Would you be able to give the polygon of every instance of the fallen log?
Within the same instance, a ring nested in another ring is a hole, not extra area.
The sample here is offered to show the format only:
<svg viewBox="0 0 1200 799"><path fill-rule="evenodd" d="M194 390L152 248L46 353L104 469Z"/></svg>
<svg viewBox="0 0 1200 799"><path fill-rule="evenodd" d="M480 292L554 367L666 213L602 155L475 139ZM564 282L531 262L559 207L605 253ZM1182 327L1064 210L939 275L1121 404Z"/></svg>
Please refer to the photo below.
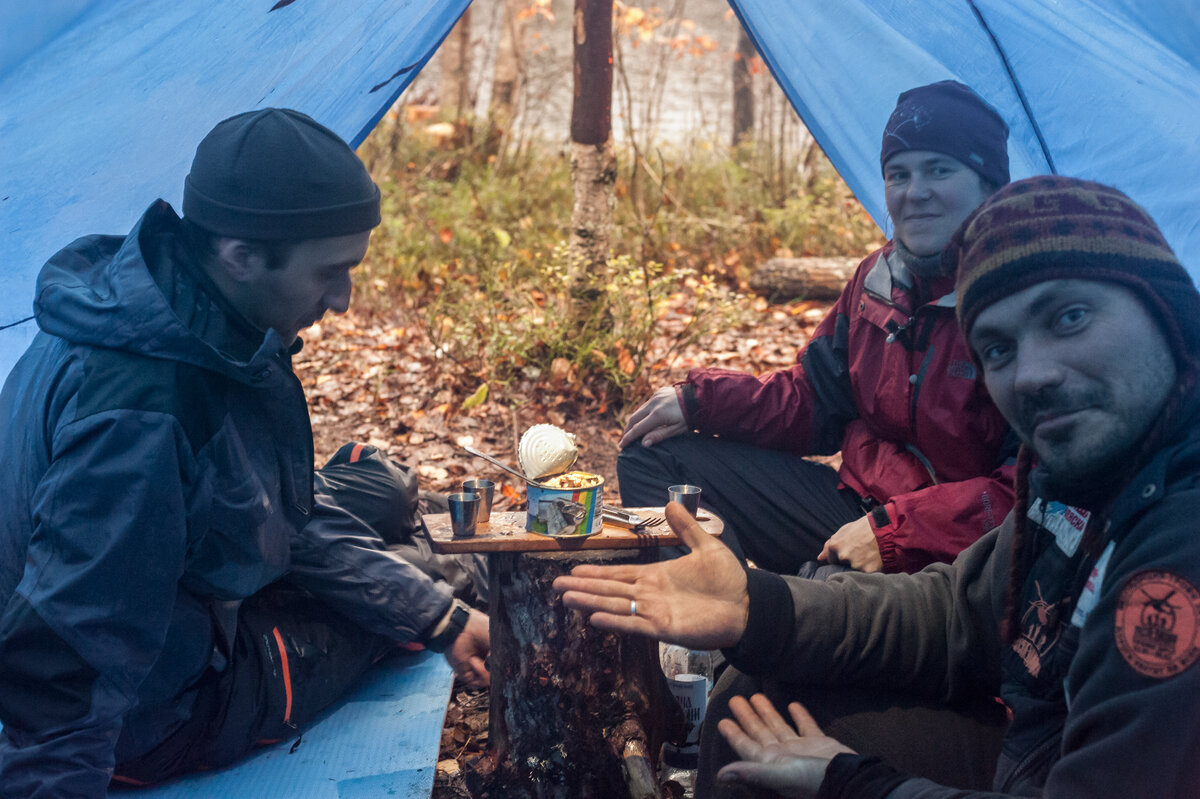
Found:
<svg viewBox="0 0 1200 799"><path fill-rule="evenodd" d="M757 268L750 278L749 283L751 289L773 302L783 302L797 299L816 300L836 300L861 260L854 257L814 257L792 258L777 257L770 259Z"/></svg>

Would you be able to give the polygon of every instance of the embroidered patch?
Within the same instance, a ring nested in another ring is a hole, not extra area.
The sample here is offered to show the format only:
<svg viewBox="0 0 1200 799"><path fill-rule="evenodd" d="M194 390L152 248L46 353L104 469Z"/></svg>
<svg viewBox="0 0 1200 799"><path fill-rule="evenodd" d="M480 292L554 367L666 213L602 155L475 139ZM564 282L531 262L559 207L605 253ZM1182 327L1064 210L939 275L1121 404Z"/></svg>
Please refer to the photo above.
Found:
<svg viewBox="0 0 1200 799"><path fill-rule="evenodd" d="M1147 677L1166 678L1184 671L1200 659L1200 592L1188 581L1170 572L1155 570L1134 574L1121 591L1115 618L1115 638L1120 652L1134 670Z"/></svg>
<svg viewBox="0 0 1200 799"><path fill-rule="evenodd" d="M1035 678L1040 676L1045 659L1058 642L1061 632L1059 621L1061 602L1057 603L1048 602L1043 598L1040 583L1035 580L1034 584L1038 599L1029 601L1029 606L1021 617L1021 632L1012 645L1012 649L1022 661L1030 675Z"/></svg>
<svg viewBox="0 0 1200 799"><path fill-rule="evenodd" d="M1073 557L1085 530L1091 514L1086 509L1069 506L1059 502L1045 502L1040 498L1031 504L1027 513L1027 517L1039 524L1053 534L1060 549L1069 557Z"/></svg>

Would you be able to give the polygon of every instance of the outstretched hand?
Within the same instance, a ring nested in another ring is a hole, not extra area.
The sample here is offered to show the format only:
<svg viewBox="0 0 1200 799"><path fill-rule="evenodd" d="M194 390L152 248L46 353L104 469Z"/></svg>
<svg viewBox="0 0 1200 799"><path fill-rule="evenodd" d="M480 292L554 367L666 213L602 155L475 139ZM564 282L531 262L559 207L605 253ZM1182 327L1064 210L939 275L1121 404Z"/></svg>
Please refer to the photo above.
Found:
<svg viewBox="0 0 1200 799"><path fill-rule="evenodd" d="M618 445L622 449L640 440L645 447L673 436L689 432L676 389L669 385L656 390L649 399L630 416Z"/></svg>
<svg viewBox="0 0 1200 799"><path fill-rule="evenodd" d="M825 736L806 709L800 703L791 703L788 709L795 725L794 730L778 712L766 695L754 694L748 702L743 696L730 699L729 706L734 718L720 720L717 729L742 759L724 766L717 774L718 782L741 782L768 788L786 797L809 799L816 796L823 781L828 763L836 754L854 752L831 737Z"/></svg>
<svg viewBox="0 0 1200 799"><path fill-rule="evenodd" d="M607 566L579 565L570 574L555 579L553 585L566 606L588 613L591 625L607 631L640 634L698 649L715 649L735 646L745 630L749 605L746 575L740 561L727 547L706 533L680 504L672 502L666 505L667 522L692 552L677 559L652 564ZM636 615L631 614L631 602L636 602Z"/></svg>
<svg viewBox="0 0 1200 799"><path fill-rule="evenodd" d="M467 623L444 654L452 668L456 677L472 688L483 688L490 686L490 676L485 662L490 650L490 639L489 620L486 615L472 608Z"/></svg>

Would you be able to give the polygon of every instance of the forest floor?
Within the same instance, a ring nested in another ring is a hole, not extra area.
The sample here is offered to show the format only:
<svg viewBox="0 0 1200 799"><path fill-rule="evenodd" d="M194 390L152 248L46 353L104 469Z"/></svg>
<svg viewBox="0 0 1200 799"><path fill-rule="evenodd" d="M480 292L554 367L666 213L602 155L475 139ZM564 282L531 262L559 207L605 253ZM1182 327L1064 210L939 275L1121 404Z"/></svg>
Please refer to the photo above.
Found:
<svg viewBox="0 0 1200 799"><path fill-rule="evenodd" d="M605 476L605 500L618 502L616 460L623 421L654 388L681 380L692 366L714 366L757 373L790 366L829 305L804 301L780 307L750 296L741 326L713 335L669 360L651 358L652 367L627 408L608 408L599 400L577 395L550 375L538 381L490 389L487 400L464 411L463 399L475 390L447 372L432 344L416 321L383 313L330 317L303 335L306 344L296 360L296 370L306 388L312 417L318 466L349 440L374 444L418 471L422 489L453 492L465 478L485 477L498 482L497 510L515 510L523 507L524 491L515 479L460 449L466 443L517 467L516 446L522 432L535 423L551 422L576 435L580 451L578 467ZM433 799L481 799L479 780L472 767L487 748L488 695L455 686L444 725ZM686 320L686 313L669 309L659 319L660 336L651 351L666 353Z"/></svg>

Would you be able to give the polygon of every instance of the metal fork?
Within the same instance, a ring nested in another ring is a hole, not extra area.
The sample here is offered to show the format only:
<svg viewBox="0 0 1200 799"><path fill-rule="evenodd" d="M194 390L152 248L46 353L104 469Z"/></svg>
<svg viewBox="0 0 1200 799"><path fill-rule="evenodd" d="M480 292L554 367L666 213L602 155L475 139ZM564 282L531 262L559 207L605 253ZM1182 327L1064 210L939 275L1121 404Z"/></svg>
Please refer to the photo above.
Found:
<svg viewBox="0 0 1200 799"><path fill-rule="evenodd" d="M643 520L638 524L629 529L631 532L637 535L657 535L657 533L650 533L647 529L660 525L665 521L665 517L657 516L653 516Z"/></svg>

